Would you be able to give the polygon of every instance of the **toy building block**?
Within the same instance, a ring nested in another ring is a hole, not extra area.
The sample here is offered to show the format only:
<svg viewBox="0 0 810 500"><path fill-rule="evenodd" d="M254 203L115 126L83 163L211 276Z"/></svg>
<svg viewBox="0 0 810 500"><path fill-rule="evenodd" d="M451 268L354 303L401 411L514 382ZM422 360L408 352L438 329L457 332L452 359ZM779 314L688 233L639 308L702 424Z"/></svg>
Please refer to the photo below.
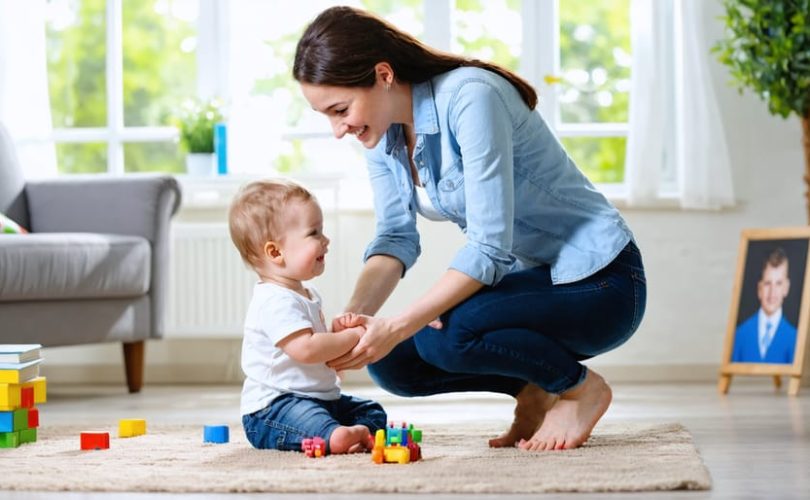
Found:
<svg viewBox="0 0 810 500"><path fill-rule="evenodd" d="M379 464L384 463L398 463L403 464L421 460L421 449L418 443L421 442L421 431L414 429L412 425L408 428L404 422L401 428L395 427L392 421L387 428L378 430L375 435L375 442L372 451L372 461Z"/></svg>
<svg viewBox="0 0 810 500"><path fill-rule="evenodd" d="M27 387L33 387L34 391L34 404L45 403L47 400L47 396L46 392L47 382L46 377L40 376L33 379L20 385L24 388Z"/></svg>
<svg viewBox="0 0 810 500"><path fill-rule="evenodd" d="M0 384L0 410L5 411L12 411L20 406L21 398L21 386L17 384Z"/></svg>
<svg viewBox="0 0 810 500"><path fill-rule="evenodd" d="M324 439L316 436L317 437L307 438L303 439L301 446L303 452L305 453L307 457L316 458L324 457L326 454L326 444Z"/></svg>
<svg viewBox="0 0 810 500"><path fill-rule="evenodd" d="M34 405L34 386L27 387L23 386L22 388L21 386L20 406L24 408L32 408Z"/></svg>
<svg viewBox="0 0 810 500"><path fill-rule="evenodd" d="M229 429L227 425L206 425L204 428L204 443L212 443L221 444L229 442Z"/></svg>
<svg viewBox="0 0 810 500"><path fill-rule="evenodd" d="M0 432L0 448L15 448L20 445L19 432Z"/></svg>
<svg viewBox="0 0 810 500"><path fill-rule="evenodd" d="M109 449L109 432L82 432L80 435L80 444L81 450L94 450Z"/></svg>
<svg viewBox="0 0 810 500"><path fill-rule="evenodd" d="M28 408L20 408L12 411L4 411L0 412L0 432L12 432L27 428L28 418Z"/></svg>
<svg viewBox="0 0 810 500"><path fill-rule="evenodd" d="M35 428L39 427L39 413L38 408L34 407L29 409L28 414L28 423L27 428Z"/></svg>
<svg viewBox="0 0 810 500"><path fill-rule="evenodd" d="M119 419L119 431L118 436L121 438L133 437L146 434L146 421L143 419Z"/></svg>
<svg viewBox="0 0 810 500"><path fill-rule="evenodd" d="M20 444L36 442L37 440L37 428L32 428L30 429L24 429L19 431L19 440Z"/></svg>

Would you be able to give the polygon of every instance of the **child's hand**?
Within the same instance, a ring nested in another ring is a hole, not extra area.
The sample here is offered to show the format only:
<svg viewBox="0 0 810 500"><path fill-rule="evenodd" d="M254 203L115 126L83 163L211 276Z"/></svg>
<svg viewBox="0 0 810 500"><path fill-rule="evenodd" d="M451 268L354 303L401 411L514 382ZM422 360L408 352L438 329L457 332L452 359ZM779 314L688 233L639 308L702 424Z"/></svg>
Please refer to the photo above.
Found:
<svg viewBox="0 0 810 500"><path fill-rule="evenodd" d="M335 316L332 322L332 332L338 332L347 328L356 327L361 325L365 325L367 317L357 314L349 312L345 312Z"/></svg>

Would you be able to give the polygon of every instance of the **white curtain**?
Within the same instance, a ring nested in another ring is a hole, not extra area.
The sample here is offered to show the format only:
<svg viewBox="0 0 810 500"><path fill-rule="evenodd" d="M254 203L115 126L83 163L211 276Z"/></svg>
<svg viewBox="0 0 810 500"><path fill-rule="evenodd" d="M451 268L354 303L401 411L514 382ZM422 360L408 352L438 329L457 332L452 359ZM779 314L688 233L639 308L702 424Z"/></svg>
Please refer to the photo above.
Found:
<svg viewBox="0 0 810 500"><path fill-rule="evenodd" d="M720 209L734 204L731 168L722 124L709 70L711 41L704 30L706 15L705 2L698 0L632 0L631 22L633 54L628 146L625 167L629 206L655 206L666 192L675 192L682 208L705 209Z"/></svg>
<svg viewBox="0 0 810 500"><path fill-rule="evenodd" d="M51 135L52 129L47 80L47 60L45 41L45 30L46 8L45 0L0 0L0 119L8 129L17 146L17 154L27 179L55 176L57 172L56 154Z"/></svg>

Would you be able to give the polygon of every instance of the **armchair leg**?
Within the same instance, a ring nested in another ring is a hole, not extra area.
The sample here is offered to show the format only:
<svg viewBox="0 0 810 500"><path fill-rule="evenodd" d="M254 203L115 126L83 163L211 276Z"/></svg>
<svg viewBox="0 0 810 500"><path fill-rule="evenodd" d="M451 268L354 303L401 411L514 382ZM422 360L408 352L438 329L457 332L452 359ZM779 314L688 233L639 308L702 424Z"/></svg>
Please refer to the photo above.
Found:
<svg viewBox="0 0 810 500"><path fill-rule="evenodd" d="M139 393L143 384L144 360L144 341L136 341L138 342L123 343L123 349L127 384L129 393Z"/></svg>

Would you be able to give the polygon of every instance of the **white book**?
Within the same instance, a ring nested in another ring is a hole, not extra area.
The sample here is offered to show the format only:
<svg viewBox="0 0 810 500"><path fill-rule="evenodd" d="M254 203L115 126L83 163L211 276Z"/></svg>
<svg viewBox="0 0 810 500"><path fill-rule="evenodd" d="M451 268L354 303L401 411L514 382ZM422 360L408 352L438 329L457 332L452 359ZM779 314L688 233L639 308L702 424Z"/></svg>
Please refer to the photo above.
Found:
<svg viewBox="0 0 810 500"><path fill-rule="evenodd" d="M0 344L0 363L21 363L38 359L40 358L40 350L42 346L39 344Z"/></svg>

